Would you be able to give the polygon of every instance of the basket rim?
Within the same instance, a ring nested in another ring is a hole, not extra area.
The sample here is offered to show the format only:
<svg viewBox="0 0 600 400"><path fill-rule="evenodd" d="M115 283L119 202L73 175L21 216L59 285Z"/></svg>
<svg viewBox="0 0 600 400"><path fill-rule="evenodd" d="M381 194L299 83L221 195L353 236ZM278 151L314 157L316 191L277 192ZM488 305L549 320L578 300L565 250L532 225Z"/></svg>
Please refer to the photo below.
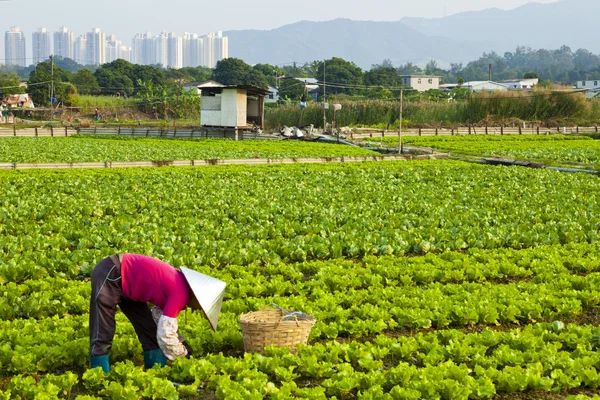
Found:
<svg viewBox="0 0 600 400"><path fill-rule="evenodd" d="M271 321L249 320L248 318L262 314L272 314L277 313L282 318L286 316L284 312L292 313L293 311L274 308L264 308L257 311L252 311L241 315L238 320L241 324L258 325L274 325L291 323L295 324L300 323L308 323L312 324L316 323L316 317L304 313L300 314L304 317L301 319L292 319L285 321L281 320Z"/></svg>

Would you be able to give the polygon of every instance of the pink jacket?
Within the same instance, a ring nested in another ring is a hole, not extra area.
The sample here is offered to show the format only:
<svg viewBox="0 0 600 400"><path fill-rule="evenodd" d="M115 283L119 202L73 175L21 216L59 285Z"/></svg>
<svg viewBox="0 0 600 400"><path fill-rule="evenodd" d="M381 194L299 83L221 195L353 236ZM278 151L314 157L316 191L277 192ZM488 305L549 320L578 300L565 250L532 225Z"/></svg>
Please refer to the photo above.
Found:
<svg viewBox="0 0 600 400"><path fill-rule="evenodd" d="M183 274L168 264L148 256L133 254L123 254L121 266L122 286L123 294L128 298L135 301L151 303L163 310L163 315L170 318L177 318L178 314L186 307L190 299L190 288Z"/></svg>

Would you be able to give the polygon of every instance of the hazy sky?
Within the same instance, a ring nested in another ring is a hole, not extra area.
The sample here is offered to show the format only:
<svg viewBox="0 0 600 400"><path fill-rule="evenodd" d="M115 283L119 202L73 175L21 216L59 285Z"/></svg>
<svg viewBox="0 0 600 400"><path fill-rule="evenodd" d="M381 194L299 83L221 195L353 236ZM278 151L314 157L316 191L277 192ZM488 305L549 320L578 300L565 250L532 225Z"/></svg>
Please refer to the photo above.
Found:
<svg viewBox="0 0 600 400"><path fill-rule="evenodd" d="M305 0L300 2L284 0L218 0L208 1L174 0L148 0L142 1L120 0L102 0L93 2L86 0L30 0L26 2L19 0L0 1L0 59L4 59L4 32L12 26L19 26L26 33L28 53L31 53L31 33L40 27L45 27L51 32L64 25L74 32L76 36L97 27L107 34L114 34L128 46L135 33L149 31L156 34L163 30L180 34L187 32L202 34L220 30L255 29L266 30L302 20L321 21L343 17L358 20L396 21L406 16L413 16L434 18L466 11L496 7L509 10L534 1L528 0L422 0L418 1L382 0ZM557 0L535 0L540 3L549 3Z"/></svg>

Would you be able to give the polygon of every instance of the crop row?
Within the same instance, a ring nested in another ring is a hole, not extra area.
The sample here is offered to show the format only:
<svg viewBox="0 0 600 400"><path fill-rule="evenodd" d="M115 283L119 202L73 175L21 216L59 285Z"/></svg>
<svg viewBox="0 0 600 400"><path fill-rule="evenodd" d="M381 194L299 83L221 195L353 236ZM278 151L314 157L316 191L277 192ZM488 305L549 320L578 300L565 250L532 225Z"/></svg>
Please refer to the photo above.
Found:
<svg viewBox="0 0 600 400"><path fill-rule="evenodd" d="M466 253L446 253L407 258L390 256L367 256L361 261L342 260L316 261L293 264L230 266L214 268L203 267L199 269L228 283L226 301L239 301L250 298L266 298L309 295L314 292L333 293L340 291L370 289L385 286L413 290L417 287L426 288L431 284L492 283L505 283L532 280L536 283L552 283L562 276L569 280L584 279L570 275L585 275L600 271L600 249L598 244L570 244L563 246L557 245L521 250L508 249L496 250L471 250ZM0 285L2 292L0 296L0 318L7 320L17 318L38 318L67 314L80 314L86 311L90 288L88 271L86 276L79 275L77 281L63 278L32 279L19 284L8 282Z"/></svg>
<svg viewBox="0 0 600 400"><path fill-rule="evenodd" d="M398 333L429 328L444 329L449 327L494 326L502 324L525 324L558 319L580 319L595 309L600 302L600 256L596 245L573 244L524 250L485 251L479 250L466 254L429 255L410 259L387 257L367 257L363 262L337 261L303 263L295 265L228 267L201 270L224 280L229 284L222 312L219 331L213 334L205 320L197 313L186 312L181 323L182 331L200 354L241 351L241 335L237 319L240 314L274 303L287 308L303 311L316 317L318 321L312 332L312 339L334 339L341 336L354 338L383 332ZM30 372L84 365L88 348L87 310L89 303L89 282L54 279L5 284L0 302L0 341L3 345L0 357L0 369L13 372ZM120 316L118 340L115 345L117 359L135 356L140 350L130 324Z"/></svg>
<svg viewBox="0 0 600 400"><path fill-rule="evenodd" d="M430 398L453 399L488 399L502 393L513 393L531 390L559 392L579 388L600 388L600 376L597 366L600 360L597 350L598 328L593 326L567 326L558 321L551 324L543 324L502 332L488 330L467 334L456 331L445 331L400 338L376 337L370 343L342 343L334 341L301 348L295 355L283 349L270 349L266 356L245 354L242 358L216 354L206 355L200 359L179 359L168 368L143 372L130 361L116 364L110 375L103 374L99 369L87 371L81 379L89 393L114 399L146 397L176 398L180 396L193 396L203 391L215 392L217 398L278 399L293 396L304 398L324 398L328 397L374 399L409 399ZM71 373L58 376L49 375L37 387L31 377L15 376L7 388L14 395L34 394L36 389L48 391L50 382L55 383L51 390L69 392L78 379Z"/></svg>
<svg viewBox="0 0 600 400"><path fill-rule="evenodd" d="M111 253L124 252L150 254L174 265L206 265L210 266L289 263L316 259L361 258L367 255L395 255L435 253L476 248L525 248L548 244L596 242L598 238L600 183L595 177L563 174L551 171L482 166L455 162L417 162L409 164L392 162L379 164L216 168L202 171L193 169L39 172L6 172L0 174L0 275L3 281L21 281L52 276L70 278L88 274L94 264Z"/></svg>
<svg viewBox="0 0 600 400"><path fill-rule="evenodd" d="M359 156L378 155L371 151L355 147L296 141L260 141L254 140L238 141L223 139L166 139L127 137L95 137L86 136L82 137L9 137L0 139L0 162L89 162L122 161L225 159L270 158L274 159L287 158L334 157L347 156Z"/></svg>
<svg viewBox="0 0 600 400"><path fill-rule="evenodd" d="M502 156L510 158L524 160L558 162L570 162L600 165L600 142L584 136L569 136L561 135L539 136L532 135L514 136L500 136L472 135L470 136L428 137L408 137L403 140L406 145L430 147L453 153L483 156ZM386 138L366 138L367 141L379 142L383 141L386 145L393 146L397 145L397 138L388 137Z"/></svg>

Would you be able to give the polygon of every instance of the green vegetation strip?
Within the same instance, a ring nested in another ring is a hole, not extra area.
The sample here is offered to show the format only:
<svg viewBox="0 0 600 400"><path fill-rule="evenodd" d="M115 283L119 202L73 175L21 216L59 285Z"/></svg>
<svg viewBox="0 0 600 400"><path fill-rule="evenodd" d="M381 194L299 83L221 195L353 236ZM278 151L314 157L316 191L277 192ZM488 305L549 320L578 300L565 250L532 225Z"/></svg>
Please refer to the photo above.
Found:
<svg viewBox="0 0 600 400"><path fill-rule="evenodd" d="M582 163L600 167L600 142L585 136L550 135L539 136L535 135L511 136L472 135L470 136L418 137L405 137L403 141L405 145L428 147L457 154L463 154L479 156L497 156L520 160L540 161L554 163ZM398 138L387 137L382 139L386 146L396 146ZM367 138L366 141L380 143L382 138Z"/></svg>
<svg viewBox="0 0 600 400"><path fill-rule="evenodd" d="M187 168L63 171L0 172L0 273L7 282L46 277L51 270L71 274L80 267L92 265L112 252L125 251L152 254L176 265L215 265L288 262L322 259L362 257L366 255L395 255L432 253L473 248L520 248L572 242L594 242L598 241L600 182L593 176L571 176L552 171L483 166L447 161L418 161L409 164L401 162L242 167L216 167L210 170Z"/></svg>
<svg viewBox="0 0 600 400"><path fill-rule="evenodd" d="M92 137L12 137L0 138L0 162L36 163L69 162L139 161L226 159L269 158L273 159L292 158L359 156L379 155L378 153L352 146L294 141L256 141L252 140L238 141L223 139L167 139L124 137Z"/></svg>

